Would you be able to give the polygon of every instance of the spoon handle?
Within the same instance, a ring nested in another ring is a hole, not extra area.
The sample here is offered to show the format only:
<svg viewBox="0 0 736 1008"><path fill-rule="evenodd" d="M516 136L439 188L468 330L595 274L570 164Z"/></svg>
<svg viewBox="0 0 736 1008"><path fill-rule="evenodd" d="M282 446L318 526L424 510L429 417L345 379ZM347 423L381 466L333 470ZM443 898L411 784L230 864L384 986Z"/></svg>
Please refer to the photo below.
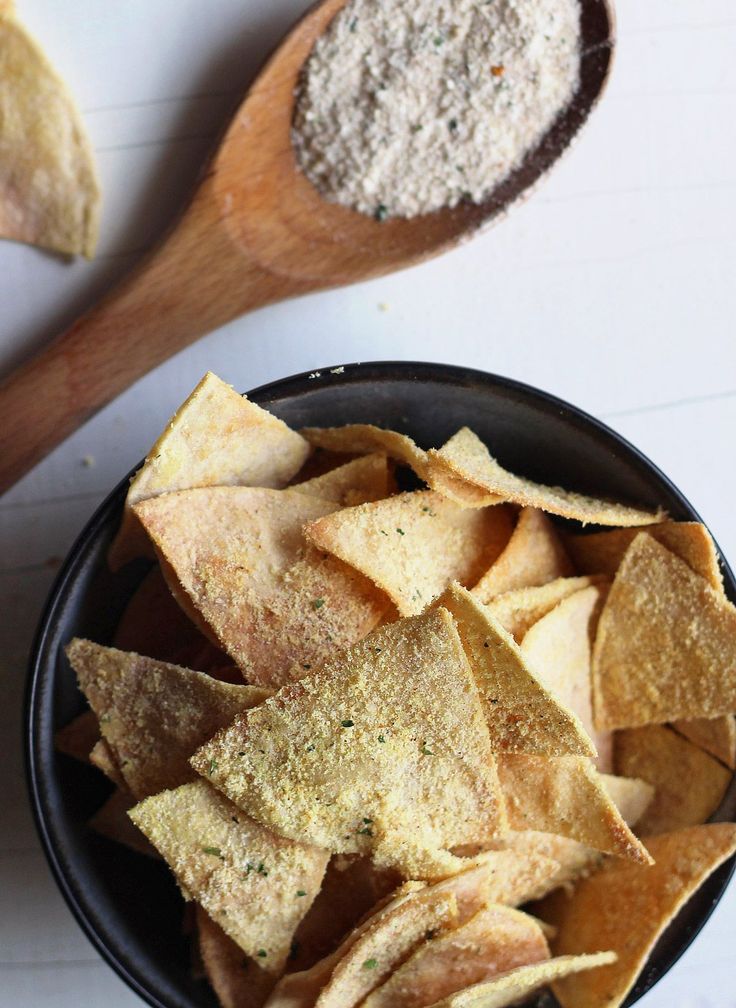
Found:
<svg viewBox="0 0 736 1008"><path fill-rule="evenodd" d="M79 426L139 378L208 331L252 309L289 294L282 281L259 268L231 238L226 221L217 214L216 204L202 188L174 230L131 275L38 355L12 373L0 386L0 494L9 488Z"/></svg>

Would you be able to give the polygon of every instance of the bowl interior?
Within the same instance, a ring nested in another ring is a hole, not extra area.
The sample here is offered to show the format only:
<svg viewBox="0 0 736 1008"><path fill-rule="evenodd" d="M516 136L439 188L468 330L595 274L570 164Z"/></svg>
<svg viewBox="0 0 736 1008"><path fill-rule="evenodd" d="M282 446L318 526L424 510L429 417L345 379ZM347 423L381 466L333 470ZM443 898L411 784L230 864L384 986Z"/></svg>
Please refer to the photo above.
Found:
<svg viewBox="0 0 736 1008"><path fill-rule="evenodd" d="M86 706L62 650L74 635L108 644L124 607L149 567L137 562L113 576L106 568L105 553L118 524L127 486L126 477L103 504L76 542L53 588L34 646L28 683L27 744L29 787L42 841L59 886L81 926L112 967L150 1004L170 1008L209 1008L217 1003L205 982L192 980L190 944L182 926L182 902L166 867L94 834L84 825L112 790L99 771L54 752L53 734ZM653 464L610 430L564 402L519 383L483 373L441 365L402 363L375 363L322 372L319 377L301 375L260 388L249 396L293 426L329 426L352 422L371 422L411 434L421 446L439 445L461 426L470 425L490 446L503 465L531 478L642 505L663 505L676 520L700 520L687 501ZM733 866L730 862L712 876L663 935L627 1004L633 1003L669 969L702 927L728 882ZM736 819L736 787L732 784L716 819ZM736 601L736 583L724 563L726 591Z"/></svg>

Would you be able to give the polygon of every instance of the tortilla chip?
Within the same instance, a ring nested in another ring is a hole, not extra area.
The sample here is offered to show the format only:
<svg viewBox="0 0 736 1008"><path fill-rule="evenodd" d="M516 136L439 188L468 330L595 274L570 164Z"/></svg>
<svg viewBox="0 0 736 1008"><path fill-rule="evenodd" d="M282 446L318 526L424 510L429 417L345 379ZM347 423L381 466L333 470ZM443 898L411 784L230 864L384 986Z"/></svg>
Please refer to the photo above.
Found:
<svg viewBox="0 0 736 1008"><path fill-rule="evenodd" d="M612 770L612 733L596 730L593 723L591 691L591 652L596 628L606 591L602 586L591 586L569 596L533 625L524 638L520 649L527 666L546 690L566 709L574 713L591 740L597 752L596 767L603 772Z"/></svg>
<svg viewBox="0 0 736 1008"><path fill-rule="evenodd" d="M712 872L736 851L736 824L721 823L697 826L652 838L646 842L655 863L648 867L610 859L600 871L579 883L571 897L560 891L544 902L544 918L558 927L558 935L552 944L554 954L563 954L574 949L580 952L593 952L602 948L612 949L618 956L617 962L598 971L556 983L553 991L563 1008L619 1008L634 984L658 938L683 905Z"/></svg>
<svg viewBox="0 0 736 1008"><path fill-rule="evenodd" d="M725 715L719 718L709 719L703 718L688 720L681 720L673 722L670 727L731 769L736 771L736 720L733 715Z"/></svg>
<svg viewBox="0 0 736 1008"><path fill-rule="evenodd" d="M628 827L606 790L599 775L588 760L575 756L548 758L525 755L504 755L498 762L498 772L506 802L510 828L516 830L535 830L553 833L579 841L594 849L645 863L649 861L646 850Z"/></svg>
<svg viewBox="0 0 736 1008"><path fill-rule="evenodd" d="M461 862L446 851L455 845L482 840L505 826L500 791L480 700L452 618L444 608L384 626L307 678L288 685L255 710L245 712L196 753L191 764L248 813L280 833L341 853L370 854L379 865L393 866L410 878L438 877L456 871Z"/></svg>
<svg viewBox="0 0 736 1008"><path fill-rule="evenodd" d="M477 912L465 925L437 935L429 936L410 957L396 969L384 983L366 998L360 1008L423 1008L437 1000L515 968L549 959L549 950L542 929L534 919L519 911L505 906L491 905Z"/></svg>
<svg viewBox="0 0 736 1008"><path fill-rule="evenodd" d="M487 894L488 902L515 907L525 903L532 898L532 894L542 889L547 881L557 873L559 866L557 860L543 852L530 847L516 849L511 845L494 840L484 845L467 845L456 848L452 851L460 857L471 859L479 868L488 868L491 873ZM505 836L521 836L509 833Z"/></svg>
<svg viewBox="0 0 736 1008"><path fill-rule="evenodd" d="M323 474L299 483L291 484L294 490L325 500L333 501L342 506L353 506L386 498L395 488L385 454L374 453L353 460Z"/></svg>
<svg viewBox="0 0 736 1008"><path fill-rule="evenodd" d="M133 823L127 813L136 804L129 791L125 790L115 790L88 822L90 828L105 838L121 844L136 852L155 859L159 859L158 853L141 832Z"/></svg>
<svg viewBox="0 0 736 1008"><path fill-rule="evenodd" d="M639 833L649 836L703 823L712 815L721 803L733 774L720 763L685 738L665 726L651 726L617 732L615 736L615 761L617 773L628 776L635 776L649 782L655 789L655 796L647 812L639 822Z"/></svg>
<svg viewBox="0 0 736 1008"><path fill-rule="evenodd" d="M308 427L301 430L301 435L313 446L335 452L365 454L378 452L383 453L398 462L411 467L420 479L427 481L428 471L427 455L409 436L367 424L352 424L339 427L327 428Z"/></svg>
<svg viewBox="0 0 736 1008"><path fill-rule="evenodd" d="M589 534L566 534L564 538L565 545L578 571L584 574L605 574L611 577L615 576L624 554L639 531L644 531L684 561L693 571L706 579L716 591L723 591L723 582L715 545L706 527L700 523L668 521L636 529L615 529Z"/></svg>
<svg viewBox="0 0 736 1008"><path fill-rule="evenodd" d="M94 711L87 709L62 728L57 731L54 736L55 748L60 752L82 762L88 762L91 751L100 737L99 722Z"/></svg>
<svg viewBox="0 0 736 1008"><path fill-rule="evenodd" d="M245 956L239 946L213 921L202 907L196 906L196 920L199 950L207 978L215 992L222 1008L262 1008L274 985L274 977L259 966L257 960Z"/></svg>
<svg viewBox="0 0 736 1008"><path fill-rule="evenodd" d="M209 371L173 416L151 449L142 467L132 479L126 499L123 523L107 557L113 571L138 555L150 555L150 547L137 519L131 510L136 504L163 494L197 487L228 486L284 487L298 471L309 453L308 443L279 419L241 395Z"/></svg>
<svg viewBox="0 0 736 1008"><path fill-rule="evenodd" d="M512 590L496 596L487 603L489 612L519 644L529 629L540 619L553 609L557 604L576 592L596 584L606 583L605 579L598 576L582 576L578 577L560 577L543 585Z"/></svg>
<svg viewBox="0 0 736 1008"><path fill-rule="evenodd" d="M628 826L638 826L652 803L655 795L655 789L651 784L641 778L630 776L620 776L608 774L600 774L600 781L608 795L615 805Z"/></svg>
<svg viewBox="0 0 736 1008"><path fill-rule="evenodd" d="M505 471L490 454L486 446L472 431L466 427L459 430L440 450L431 450L427 453L431 464L466 482L477 491L490 495L494 504L498 498L527 507L538 508L547 512L582 522L619 526L636 526L650 523L662 517L663 511L653 513L624 505L590 497L561 488L537 483ZM482 506L483 497L479 496L471 506Z"/></svg>
<svg viewBox="0 0 736 1008"><path fill-rule="evenodd" d="M601 729L622 728L700 717L710 718L736 711L736 609L703 578L693 572L686 563L644 532L635 537L622 561L602 613L593 653L593 696L595 724Z"/></svg>
<svg viewBox="0 0 736 1008"><path fill-rule="evenodd" d="M103 773L117 788L130 792L128 786L113 752L109 744L102 737L96 743L89 754L89 762Z"/></svg>
<svg viewBox="0 0 736 1008"><path fill-rule="evenodd" d="M574 955L557 957L538 964L520 967L492 980L475 985L435 1003L431 1008L504 1008L526 998L541 987L546 986L557 979L604 966L614 961L615 957L611 952L602 952L590 955Z"/></svg>
<svg viewBox="0 0 736 1008"><path fill-rule="evenodd" d="M188 761L195 749L245 709L261 703L269 694L265 690L219 682L204 674L75 638L67 648L68 659L77 674L80 686L100 720L101 730L127 786L138 799L195 779Z"/></svg>
<svg viewBox="0 0 736 1008"><path fill-rule="evenodd" d="M554 526L542 511L525 507L521 512L515 529L503 551L473 587L473 594L482 602L487 603L500 594L521 588L539 586L575 573Z"/></svg>
<svg viewBox="0 0 736 1008"><path fill-rule="evenodd" d="M482 605L469 592L454 583L441 597L440 604L448 609L453 616L481 697L492 747L495 752L530 753L541 755L563 755L568 753L593 756L595 751L578 717L559 704L554 694L543 686L525 661L522 651Z"/></svg>
<svg viewBox="0 0 736 1008"><path fill-rule="evenodd" d="M418 614L453 581L472 585L503 549L511 532L511 513L503 507L474 511L461 508L432 491L419 491L400 494L385 500L343 510L314 521L306 527L305 534L312 544L335 555L365 575L386 592L404 616Z"/></svg>
<svg viewBox="0 0 736 1008"><path fill-rule="evenodd" d="M100 193L92 149L73 98L37 43L13 14L11 6L0 11L0 237L30 243L69 255L83 254L90 259L94 253L97 240Z"/></svg>
<svg viewBox="0 0 736 1008"><path fill-rule="evenodd" d="M144 501L134 507L164 561L164 573L176 578L179 592L185 595L189 606L199 612L222 647L238 663L248 682L274 688L293 678L293 666L301 665L300 673L329 658L331 654L360 640L377 624L389 602L366 578L334 558L304 547L303 524L330 513L337 505L296 492L244 487L216 487L183 491Z"/></svg>
<svg viewBox="0 0 736 1008"><path fill-rule="evenodd" d="M285 964L294 932L318 892L328 858L327 852L278 836L247 817L204 781L196 781L146 799L130 811L129 816L159 851L171 868L186 898L195 898L232 939L268 973L279 973Z"/></svg>

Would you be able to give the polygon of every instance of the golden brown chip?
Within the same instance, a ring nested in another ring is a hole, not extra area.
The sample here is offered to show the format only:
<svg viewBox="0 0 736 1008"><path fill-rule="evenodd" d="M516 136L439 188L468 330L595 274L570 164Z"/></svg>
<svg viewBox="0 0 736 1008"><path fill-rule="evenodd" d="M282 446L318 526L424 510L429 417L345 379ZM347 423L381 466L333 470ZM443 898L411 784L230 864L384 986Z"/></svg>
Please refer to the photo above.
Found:
<svg viewBox="0 0 736 1008"><path fill-rule="evenodd" d="M646 850L633 834L609 796L599 775L588 760L575 756L548 758L525 755L505 755L499 759L498 771L506 802L510 828L516 830L535 830L553 833L579 841L595 849L645 863L649 860Z"/></svg>
<svg viewBox="0 0 736 1008"><path fill-rule="evenodd" d="M89 754L89 762L107 776L110 781L118 788L125 791L130 791L112 749L105 739L101 738L95 744Z"/></svg>
<svg viewBox="0 0 736 1008"><path fill-rule="evenodd" d="M643 779L631 776L620 776L608 774L600 774L600 781L609 797L616 806L622 817L629 826L638 826L647 811L652 804L655 793L654 787Z"/></svg>
<svg viewBox="0 0 736 1008"><path fill-rule="evenodd" d="M541 510L525 507L520 513L516 527L503 551L473 587L473 594L482 602L489 602L500 594L522 588L539 586L572 574L573 569L554 526Z"/></svg>
<svg viewBox="0 0 736 1008"><path fill-rule="evenodd" d="M606 590L601 586L590 586L567 597L531 627L522 642L520 651L528 667L542 685L563 707L576 715L597 751L596 765L602 773L612 769L612 733L596 730L593 723L591 692L591 652L597 624Z"/></svg>
<svg viewBox="0 0 736 1008"><path fill-rule="evenodd" d="M0 11L0 237L30 243L70 255L82 254L91 259L97 242L100 191L91 147L73 97L39 46L14 15L12 5L6 4Z"/></svg>
<svg viewBox="0 0 736 1008"><path fill-rule="evenodd" d="M487 902L515 907L528 902L539 891L549 891L546 887L547 881L555 876L559 869L559 865L554 855L550 856L540 849L529 846L516 847L510 843L505 843L506 837L516 837L522 834L506 833L503 842L495 840L483 845L466 845L454 849L453 853L468 859L480 869L490 871L490 879L487 890ZM466 869L465 877L469 877L470 870Z"/></svg>
<svg viewBox="0 0 736 1008"><path fill-rule="evenodd" d="M733 715L725 715L719 718L711 719L701 718L689 720L681 720L673 722L671 727L702 749L716 758L732 770L736 770L736 720Z"/></svg>
<svg viewBox="0 0 736 1008"><path fill-rule="evenodd" d="M519 644L529 629L559 603L572 594L593 585L607 583L605 579L598 576L582 576L578 577L561 577L543 585L512 590L496 596L487 604L489 612Z"/></svg>
<svg viewBox="0 0 736 1008"><path fill-rule="evenodd" d="M222 1008L262 1008L274 985L274 976L261 968L255 959L244 957L242 949L213 921L202 907L196 906L196 919L199 950L207 978L215 992Z"/></svg>
<svg viewBox="0 0 736 1008"><path fill-rule="evenodd" d="M655 789L655 796L648 810L638 824L640 835L654 835L705 822L720 805L732 776L730 771L698 747L667 727L655 725L620 731L615 734L615 763L617 773L649 782Z"/></svg>
<svg viewBox="0 0 736 1008"><path fill-rule="evenodd" d="M196 753L191 763L244 810L277 831L337 852L371 854L378 863L395 867L411 878L439 877L457 870L460 862L446 851L460 844L479 841L503 828L504 818L495 766L480 700L452 618L443 608L385 626L305 679L287 685L257 709L245 712Z"/></svg>
<svg viewBox="0 0 736 1008"><path fill-rule="evenodd" d="M431 1008L504 1008L525 999L541 987L546 986L561 978L601 967L615 960L614 953L601 952L597 954L560 956L538 964L523 966L491 980L473 986L435 1003Z"/></svg>
<svg viewBox="0 0 736 1008"><path fill-rule="evenodd" d="M240 487L216 487L187 490L144 501L134 507L190 606L197 610L223 648L237 663L250 683L276 687L291 679L295 664L303 671L365 636L376 624L388 605L388 599L360 574L336 559L304 546L303 525L331 512L336 504L296 492Z"/></svg>
<svg viewBox="0 0 736 1008"><path fill-rule="evenodd" d="M491 495L491 502L495 503L498 498L527 507L538 508L547 512L587 523L621 526L636 526L650 523L661 518L662 512L653 513L628 506L590 497L561 488L539 484L505 471L490 454L484 443L469 428L462 428L440 450L431 450L427 453L432 467L437 467L466 482L477 491ZM474 504L469 502L470 506L483 506L483 496L478 496Z"/></svg>
<svg viewBox="0 0 736 1008"><path fill-rule="evenodd" d="M82 762L87 762L94 746L100 738L99 722L94 711L87 709L62 728L55 733L54 740L56 749L60 752Z"/></svg>
<svg viewBox="0 0 736 1008"><path fill-rule="evenodd" d="M278 836L246 816L204 781L197 781L147 798L130 811L130 817L160 852L173 871L185 897L196 899L232 939L267 972L279 973L285 964L294 932L318 892L328 859L328 852Z"/></svg>
<svg viewBox="0 0 736 1008"><path fill-rule="evenodd" d="M114 570L139 555L150 555L150 547L137 519L131 509L140 502L163 494L191 488L230 485L281 488L298 472L308 454L309 447L305 440L280 420L238 393L209 371L173 416L149 453L142 467L132 479L126 499L123 523L109 554L109 563Z"/></svg>
<svg viewBox="0 0 736 1008"><path fill-rule="evenodd" d="M624 728L691 718L720 716L736 711L736 609L683 561L646 533L637 534L624 556L600 618L593 656L593 696L595 724L601 729Z"/></svg>
<svg viewBox="0 0 736 1008"><path fill-rule="evenodd" d="M701 523L669 521L636 529L614 529L588 534L567 534L563 541L576 568L580 573L615 575L625 552L639 531L644 531L684 561L696 573L707 579L714 589L722 592L723 584L715 545L707 529Z"/></svg>
<svg viewBox="0 0 736 1008"><path fill-rule="evenodd" d="M422 611L454 580L466 585L474 583L504 548L511 531L510 511L502 507L474 511L461 508L432 491L419 491L400 494L385 500L339 511L312 522L305 530L306 538L319 549L328 551L364 574L388 594L402 615L413 615Z"/></svg>
<svg viewBox="0 0 736 1008"><path fill-rule="evenodd" d="M89 821L88 826L102 836L121 844L138 853L157 859L159 855L143 834L133 823L128 815L128 811L134 806L135 800L127 790L115 790Z"/></svg>
<svg viewBox="0 0 736 1008"><path fill-rule="evenodd" d="M335 452L365 454L379 452L387 455L398 462L411 467L420 478L426 481L428 472L427 455L409 436L367 424L352 424L339 427L327 428L304 428L300 433L313 446Z"/></svg>
<svg viewBox="0 0 736 1008"><path fill-rule="evenodd" d="M220 682L204 674L75 638L66 650L82 689L99 719L103 737L128 787L138 799L195 778L188 760L196 748L245 709L261 703L269 694L262 689Z"/></svg>
<svg viewBox="0 0 736 1008"><path fill-rule="evenodd" d="M593 952L603 948L611 949L618 954L617 962L600 970L554 983L554 993L563 1008L618 1008L631 990L657 939L677 912L712 872L736 850L736 824L719 823L697 826L652 838L646 842L655 863L649 867L616 860L609 860L602 870L578 883L570 897L561 891L545 900L542 916L558 928L558 934L552 943L553 954L560 955L572 951Z"/></svg>
<svg viewBox="0 0 736 1008"><path fill-rule="evenodd" d="M497 752L524 752L542 755L563 755L568 753L593 756L595 751L578 717L561 705L551 691L545 688L525 661L522 651L482 605L464 588L454 583L440 598L439 603L450 611L454 618L483 703L492 748Z"/></svg>
<svg viewBox="0 0 736 1008"><path fill-rule="evenodd" d="M407 961L401 964L380 987L373 991L360 1008L421 1008L455 992L513 969L549 958L549 949L541 927L534 919L517 910L502 905L489 905L474 915L467 923L448 931L428 935Z"/></svg>
<svg viewBox="0 0 736 1008"><path fill-rule="evenodd" d="M293 489L321 499L333 501L343 506L353 506L386 498L394 487L385 454L374 453L355 459L325 473L299 483L292 484Z"/></svg>

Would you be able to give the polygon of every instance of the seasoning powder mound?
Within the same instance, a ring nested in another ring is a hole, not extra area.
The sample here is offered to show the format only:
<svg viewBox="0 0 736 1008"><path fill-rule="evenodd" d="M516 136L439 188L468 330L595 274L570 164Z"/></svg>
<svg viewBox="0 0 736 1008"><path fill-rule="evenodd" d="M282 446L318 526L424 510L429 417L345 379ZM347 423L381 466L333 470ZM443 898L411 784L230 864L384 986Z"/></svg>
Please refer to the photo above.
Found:
<svg viewBox="0 0 736 1008"><path fill-rule="evenodd" d="M378 217L412 216L455 205L463 199L481 203L539 141L576 91L580 68L580 0L393 0L350 0L316 43L304 69L295 111L293 141L301 169L326 198Z"/></svg>

